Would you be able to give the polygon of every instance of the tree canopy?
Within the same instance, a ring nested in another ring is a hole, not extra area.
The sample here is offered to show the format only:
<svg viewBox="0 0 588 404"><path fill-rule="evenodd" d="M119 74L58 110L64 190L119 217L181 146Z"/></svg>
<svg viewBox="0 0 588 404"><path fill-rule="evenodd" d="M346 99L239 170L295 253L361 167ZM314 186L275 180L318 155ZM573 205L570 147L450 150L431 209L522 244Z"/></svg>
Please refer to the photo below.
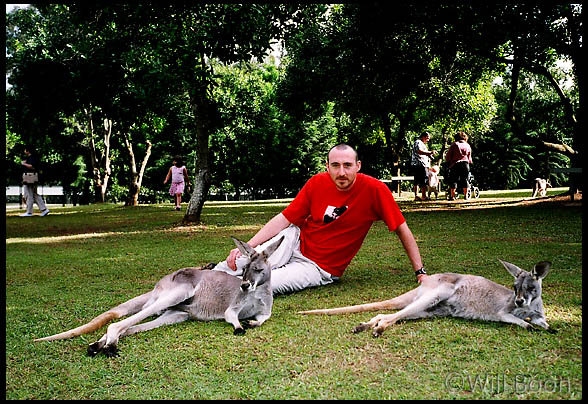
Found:
<svg viewBox="0 0 588 404"><path fill-rule="evenodd" d="M44 158L44 181L61 184L81 202L119 200L131 205L163 199L162 181L174 155L184 155L195 186L184 221L199 222L202 205L211 192L231 198L292 196L312 174L324 169L325 153L334 143L345 141L357 147L366 172L380 178L404 170L409 158L409 144L424 129L434 134L431 146L442 154L458 129L470 134L477 180L482 187L516 187L537 176L550 176L550 167L581 164L584 122L581 5L512 3L467 4L463 3L262 4L175 3L171 4L128 3L70 4L38 4L6 14L7 81L6 106L8 182L16 181L22 144L34 144ZM285 50L278 60L268 55L278 43Z"/></svg>

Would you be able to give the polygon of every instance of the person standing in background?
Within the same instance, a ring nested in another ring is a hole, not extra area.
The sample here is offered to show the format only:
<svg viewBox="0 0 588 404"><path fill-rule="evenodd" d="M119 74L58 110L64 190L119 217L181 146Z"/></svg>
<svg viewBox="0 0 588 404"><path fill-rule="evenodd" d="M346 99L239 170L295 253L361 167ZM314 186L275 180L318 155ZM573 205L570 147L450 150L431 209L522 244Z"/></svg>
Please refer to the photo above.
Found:
<svg viewBox="0 0 588 404"><path fill-rule="evenodd" d="M21 163L23 171L23 192L26 204L26 212L18 216L21 217L32 217L33 213L34 203L36 203L41 212L41 216L45 216L50 212L43 199L37 192L37 190L39 179L39 161L34 152L34 149L30 146L25 146L24 153L26 157Z"/></svg>
<svg viewBox="0 0 588 404"><path fill-rule="evenodd" d="M429 151L426 144L430 140L431 136L429 132L423 132L420 136L414 143L412 149L411 165L414 178L414 187L415 201L428 200L426 193L426 188L428 180L427 175L427 171L430 166L430 158L437 153L434 151ZM418 196L418 188L421 187L422 198Z"/></svg>
<svg viewBox="0 0 588 404"><path fill-rule="evenodd" d="M450 196L449 200L454 200L457 186L463 189L464 200L468 200L468 190L470 186L469 182L470 164L472 163L471 148L467 142L468 136L465 132L461 131L456 134L456 140L450 147L446 155L446 159L450 173Z"/></svg>

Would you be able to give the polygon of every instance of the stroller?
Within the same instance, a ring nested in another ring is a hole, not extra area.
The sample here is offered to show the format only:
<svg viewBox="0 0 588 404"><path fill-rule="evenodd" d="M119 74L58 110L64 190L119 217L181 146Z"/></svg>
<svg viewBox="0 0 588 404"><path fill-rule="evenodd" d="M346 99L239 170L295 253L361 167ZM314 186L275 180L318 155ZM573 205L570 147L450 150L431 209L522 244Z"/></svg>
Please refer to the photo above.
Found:
<svg viewBox="0 0 588 404"><path fill-rule="evenodd" d="M480 194L479 188L475 185L476 183L475 179L472 173L470 172L469 171L468 179L469 189L468 187L467 193L467 197L469 198L473 197L475 198L479 198ZM459 199L459 194L463 194L463 190L459 188L457 188L455 194L455 199ZM451 194L450 191L450 187L447 187L446 194L446 198L449 199Z"/></svg>

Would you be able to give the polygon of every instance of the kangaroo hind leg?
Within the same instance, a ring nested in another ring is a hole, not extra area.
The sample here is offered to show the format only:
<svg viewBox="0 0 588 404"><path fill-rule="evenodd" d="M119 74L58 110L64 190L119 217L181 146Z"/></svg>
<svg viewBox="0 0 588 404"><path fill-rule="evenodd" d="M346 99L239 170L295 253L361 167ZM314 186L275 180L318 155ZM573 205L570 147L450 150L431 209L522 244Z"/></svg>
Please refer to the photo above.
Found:
<svg viewBox="0 0 588 404"><path fill-rule="evenodd" d="M383 316L375 325L373 329L373 336L378 337L390 326L403 319L413 319L430 317L434 315L426 310L432 308L440 302L447 299L453 292L453 288L449 288L444 285L439 285L438 287L427 290L414 301L403 309L394 314Z"/></svg>
<svg viewBox="0 0 588 404"><path fill-rule="evenodd" d="M169 290L166 290L155 296L151 296L151 298L141 310L129 317L121 321L112 324L108 327L107 332L99 341L89 345L88 350L88 356L94 356L100 352L104 352L108 356L116 356L117 352L117 346L119 338L125 334L129 328L139 323L145 319L155 314L163 312L170 307L177 305L193 295L193 288L188 284L183 284ZM151 328L165 324L166 317L159 322L153 323ZM136 328L134 333L141 331L141 328Z"/></svg>
<svg viewBox="0 0 588 404"><path fill-rule="evenodd" d="M439 287L423 289L416 299L401 310L393 314L381 315L374 317L367 323L363 323L356 327L352 332L358 332L363 331L369 328L373 328L373 336L378 337L390 326L403 319L412 319L428 317L432 315L426 311L451 295L452 291L440 285Z"/></svg>
<svg viewBox="0 0 588 404"><path fill-rule="evenodd" d="M124 337L141 332L150 330L166 325L176 324L188 320L190 317L189 313L182 311L174 310L171 309L167 310L154 320L148 322L135 325L130 327L119 336Z"/></svg>
<svg viewBox="0 0 588 404"><path fill-rule="evenodd" d="M389 310L400 309L404 309L420 297L423 292L422 286L411 290L401 295L389 300L378 302L377 310L391 309ZM370 321L362 323L355 327L352 331L354 333L358 333L374 327L381 319L389 317L391 315L380 314L373 317Z"/></svg>

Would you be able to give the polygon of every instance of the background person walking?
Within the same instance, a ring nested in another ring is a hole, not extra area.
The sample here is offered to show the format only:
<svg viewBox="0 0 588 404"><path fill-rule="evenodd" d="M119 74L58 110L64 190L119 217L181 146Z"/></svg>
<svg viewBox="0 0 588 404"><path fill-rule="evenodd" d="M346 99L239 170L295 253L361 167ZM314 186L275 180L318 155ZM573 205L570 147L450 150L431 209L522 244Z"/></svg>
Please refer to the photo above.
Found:
<svg viewBox="0 0 588 404"><path fill-rule="evenodd" d="M175 206L175 210L180 211L181 209L181 200L184 190L186 183L189 187L191 184L188 176L186 167L185 167L182 159L179 155L173 158L173 166L169 170L164 182L165 185L171 178L170 195L174 196Z"/></svg>
<svg viewBox="0 0 588 404"><path fill-rule="evenodd" d="M39 161L34 153L34 149L29 146L25 146L24 153L26 157L21 163L23 170L23 192L26 204L26 212L18 216L21 217L32 217L33 213L34 203L36 203L41 212L41 216L45 216L50 212L43 199L37 192L37 189L39 181Z"/></svg>

